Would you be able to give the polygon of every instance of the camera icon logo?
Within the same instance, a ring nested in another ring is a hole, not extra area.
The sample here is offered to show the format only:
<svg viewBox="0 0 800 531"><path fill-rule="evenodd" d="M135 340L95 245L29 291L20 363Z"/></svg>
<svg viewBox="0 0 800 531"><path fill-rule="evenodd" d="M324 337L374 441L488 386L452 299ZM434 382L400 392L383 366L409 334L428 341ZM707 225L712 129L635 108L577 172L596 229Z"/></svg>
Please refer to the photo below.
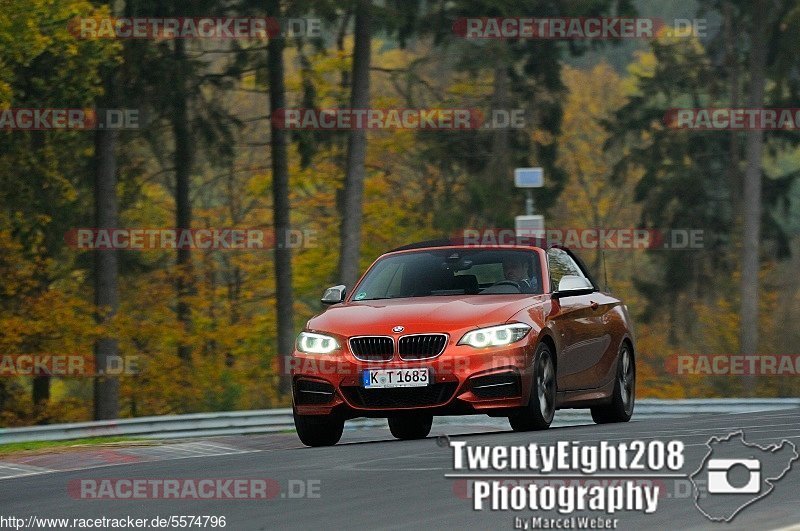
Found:
<svg viewBox="0 0 800 531"><path fill-rule="evenodd" d="M785 476L800 457L794 444L786 439L774 444L762 445L746 441L742 429L724 436L711 436L706 445L708 451L697 469L688 476L694 487L694 502L699 511L710 520L716 522L731 522L739 512L770 494L775 489L775 484Z"/></svg>
<svg viewBox="0 0 800 531"><path fill-rule="evenodd" d="M761 464L759 460L755 459L709 459L707 466L708 474L708 478L707 489L709 494L758 494L761 488ZM739 486L734 486L730 480L730 473L736 467L744 467L749 473L749 477L746 484Z"/></svg>

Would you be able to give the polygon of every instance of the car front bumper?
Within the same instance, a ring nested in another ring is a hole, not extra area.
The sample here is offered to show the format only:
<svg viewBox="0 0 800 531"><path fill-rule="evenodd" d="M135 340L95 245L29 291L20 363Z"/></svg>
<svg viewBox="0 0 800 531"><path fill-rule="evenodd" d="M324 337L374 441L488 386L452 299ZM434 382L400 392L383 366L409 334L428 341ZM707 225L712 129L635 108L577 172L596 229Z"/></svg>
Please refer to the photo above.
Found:
<svg viewBox="0 0 800 531"><path fill-rule="evenodd" d="M431 359L406 361L395 358L391 361L375 362L357 360L347 349L328 355L313 355L295 351L290 363L293 385L293 402L296 413L302 415L322 415L339 414L346 418L361 417L382 417L420 411L436 415L454 414L497 413L526 405L532 380L530 373L534 348L524 341L513 346L476 349L466 345L449 345L441 355ZM365 389L362 383L363 371L369 369L395 369L400 368L427 368L433 372L429 386L379 389Z"/></svg>

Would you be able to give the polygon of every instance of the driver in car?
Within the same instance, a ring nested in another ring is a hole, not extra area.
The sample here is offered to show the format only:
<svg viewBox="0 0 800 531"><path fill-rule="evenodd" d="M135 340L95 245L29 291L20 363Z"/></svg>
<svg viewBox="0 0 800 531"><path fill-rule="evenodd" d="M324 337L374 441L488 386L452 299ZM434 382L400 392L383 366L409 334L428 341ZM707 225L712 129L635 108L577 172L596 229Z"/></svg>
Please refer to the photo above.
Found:
<svg viewBox="0 0 800 531"><path fill-rule="evenodd" d="M516 283L519 287L522 293L535 293L537 287L535 279L532 280L529 269L529 261L522 253L514 253L507 256L503 262L503 271L505 279Z"/></svg>

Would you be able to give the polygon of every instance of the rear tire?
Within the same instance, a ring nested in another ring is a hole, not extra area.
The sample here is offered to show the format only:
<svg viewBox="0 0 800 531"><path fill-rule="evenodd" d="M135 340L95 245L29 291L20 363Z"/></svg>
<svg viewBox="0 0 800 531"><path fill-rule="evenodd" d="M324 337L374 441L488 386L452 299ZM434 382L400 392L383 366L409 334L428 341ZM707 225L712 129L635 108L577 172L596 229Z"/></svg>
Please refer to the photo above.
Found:
<svg viewBox="0 0 800 531"><path fill-rule="evenodd" d="M388 422L391 433L396 438L402 440L422 439L427 437L431 430L433 417L430 415L417 415L411 416L388 417Z"/></svg>
<svg viewBox="0 0 800 531"><path fill-rule="evenodd" d="M338 443L342 435L344 426L344 419L337 416L298 415L295 411L293 417L298 436L303 444L310 447L332 446Z"/></svg>
<svg viewBox="0 0 800 531"><path fill-rule="evenodd" d="M555 366L553 362L553 354L547 344L541 342L537 349L534 359L534 369L533 382L528 405L521 410L508 417L512 429L517 432L525 431L542 430L549 428L555 414L556 386L556 377Z"/></svg>
<svg viewBox="0 0 800 531"><path fill-rule="evenodd" d="M635 402L635 379L636 375L635 360L632 350L627 342L623 342L619 354L617 365L617 371L611 403L603 406L591 407L591 414L595 423L599 424L628 422L633 414Z"/></svg>

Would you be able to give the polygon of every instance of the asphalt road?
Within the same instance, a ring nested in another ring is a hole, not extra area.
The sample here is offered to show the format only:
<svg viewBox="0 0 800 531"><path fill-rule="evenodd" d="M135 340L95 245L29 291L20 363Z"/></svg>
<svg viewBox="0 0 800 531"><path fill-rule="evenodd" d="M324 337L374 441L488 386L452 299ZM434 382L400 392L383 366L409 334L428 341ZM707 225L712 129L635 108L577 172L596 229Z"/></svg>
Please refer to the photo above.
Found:
<svg viewBox="0 0 800 531"><path fill-rule="evenodd" d="M438 444L435 436L420 441L394 441L385 429L346 431L341 443L335 447L311 449L302 447L292 433L224 440L227 446L236 445L243 453L135 463L0 479L0 516L78 518L119 517L149 518L176 515L209 515L226 516L226 529L421 529L428 528L513 529L515 517L562 517L556 512L508 511L473 511L472 500L465 496L465 481L444 477L453 471L453 449ZM765 445L788 439L800 449L800 408L741 414L710 414L600 426L589 425L552 428L546 432L518 433L452 425L434 427L435 433L447 432L451 440L466 440L471 445L523 445L568 440L589 443L603 440L617 442L638 439L682 440L685 444L686 466L680 471L690 475L705 458L709 438L742 429L747 442ZM800 524L800 462L796 462L769 495L746 508L729 524L712 523L704 517L683 490L673 484L689 480L667 480L656 513L629 512L615 513L619 529L723 529L776 529ZM269 500L76 500L67 492L70 481L90 478L269 478L281 486L281 494ZM302 486L318 490L318 496L294 498Z"/></svg>

